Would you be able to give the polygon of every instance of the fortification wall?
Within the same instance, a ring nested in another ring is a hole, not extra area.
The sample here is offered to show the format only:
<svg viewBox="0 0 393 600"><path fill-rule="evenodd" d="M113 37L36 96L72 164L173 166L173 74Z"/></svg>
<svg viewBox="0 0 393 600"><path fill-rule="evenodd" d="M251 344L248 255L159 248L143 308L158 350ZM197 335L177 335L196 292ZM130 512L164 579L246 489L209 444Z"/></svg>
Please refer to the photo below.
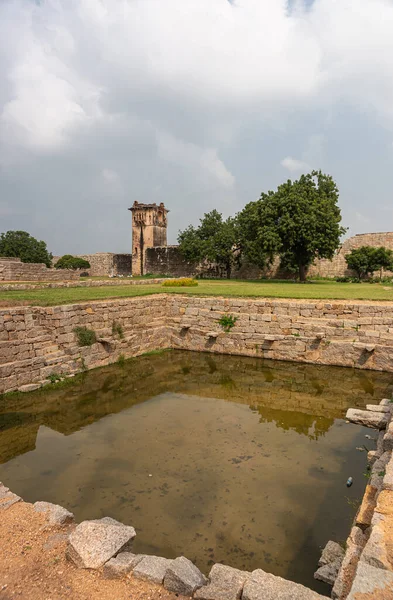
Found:
<svg viewBox="0 0 393 600"><path fill-rule="evenodd" d="M18 389L27 390L40 386L53 373L73 374L87 368L93 368L115 362L121 354L130 357L155 349L173 348L258 357L317 364L343 366L393 372L393 303L340 302L203 298L162 294L153 296L52 307L23 307L0 310L0 393ZM98 341L90 347L79 347L74 330L79 325L95 330ZM218 322L223 314L230 314L237 318L235 325L229 333L224 332ZM125 339L120 339L111 332L114 320L122 326Z"/></svg>
<svg viewBox="0 0 393 600"><path fill-rule="evenodd" d="M79 274L71 270L64 270L48 269L45 264L37 263L24 263L16 258L0 258L0 281L40 281L44 282L59 281L64 281L75 280L79 278Z"/></svg>

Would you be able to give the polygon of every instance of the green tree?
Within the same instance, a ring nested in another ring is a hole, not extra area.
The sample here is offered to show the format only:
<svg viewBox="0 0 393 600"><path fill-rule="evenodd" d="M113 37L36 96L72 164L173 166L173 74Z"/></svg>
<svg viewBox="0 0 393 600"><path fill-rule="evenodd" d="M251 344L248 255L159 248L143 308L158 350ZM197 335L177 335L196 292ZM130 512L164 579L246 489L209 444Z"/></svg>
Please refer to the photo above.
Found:
<svg viewBox="0 0 393 600"><path fill-rule="evenodd" d="M29 263L44 263L47 267L51 267L52 254L48 252L46 244L44 241L39 241L33 237L28 233L24 231L9 231L0 234L0 256L7 257L13 257L20 258L22 262Z"/></svg>
<svg viewBox="0 0 393 600"><path fill-rule="evenodd" d="M75 257L71 255L63 255L54 265L56 269L71 269L75 270L80 269L87 269L91 267L90 263L84 259L79 257Z"/></svg>
<svg viewBox="0 0 393 600"><path fill-rule="evenodd" d="M183 231L179 233L178 239L179 247L181 253L185 259L195 263L205 261L213 262L225 269L227 278L230 278L233 266L237 259L236 246L236 234L235 219L230 217L224 221L221 213L214 209L211 213L206 213L200 221L199 227L195 228L191 225Z"/></svg>
<svg viewBox="0 0 393 600"><path fill-rule="evenodd" d="M345 256L348 268L356 272L359 281L371 275L376 271L380 271L383 269L393 270L393 252L385 247L363 246L357 249L353 249L350 253Z"/></svg>
<svg viewBox="0 0 393 600"><path fill-rule="evenodd" d="M338 189L332 177L319 171L314 171L301 177L296 181L289 181L279 186L276 192L262 193L259 200L249 203L239 214L237 218L240 249L249 261L263 268L273 262L275 255L280 257L282 267L297 272L300 280L305 282L308 268L316 258L333 258L334 253L339 246L341 236L345 233L346 229L340 226L341 214L338 204Z"/></svg>

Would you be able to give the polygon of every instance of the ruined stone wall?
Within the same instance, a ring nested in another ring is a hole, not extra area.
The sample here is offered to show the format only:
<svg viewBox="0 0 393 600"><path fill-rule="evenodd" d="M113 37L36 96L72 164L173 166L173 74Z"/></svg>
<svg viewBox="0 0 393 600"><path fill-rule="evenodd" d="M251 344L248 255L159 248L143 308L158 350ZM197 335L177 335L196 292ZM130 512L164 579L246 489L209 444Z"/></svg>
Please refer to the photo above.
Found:
<svg viewBox="0 0 393 600"><path fill-rule="evenodd" d="M48 269L45 264L37 263L24 263L17 259L0 258L0 281L40 281L44 282L57 281L65 281L74 280L79 278L79 274L71 270L64 270Z"/></svg>
<svg viewBox="0 0 393 600"><path fill-rule="evenodd" d="M173 348L258 357L318 364L344 366L393 372L393 303L340 302L203 298L164 294L145 297L53 307L23 307L0 310L0 392L12 391L34 383L38 387L52 373L75 373L84 368L92 368L115 362L121 353L129 357L154 349ZM99 341L90 347L79 347L73 330L77 326L86 326L96 331ZM225 333L218 322L222 314L230 314L237 318L235 325L229 333ZM124 340L115 339L112 333L112 321L120 322L124 330Z"/></svg>
<svg viewBox="0 0 393 600"><path fill-rule="evenodd" d="M83 271L87 272L91 276L106 277L116 275L120 275L127 276L131 275L131 254L99 253L93 254L74 255L86 260L90 263L91 267ZM55 264L61 257L59 256L54 256L52 263ZM78 276L81 274L78 271Z"/></svg>
<svg viewBox="0 0 393 600"><path fill-rule="evenodd" d="M309 270L309 276L336 277L353 275L353 272L347 268L347 264L344 257L353 250L365 246L371 246L378 247L383 246L389 249L393 250L393 232L387 232L385 233L376 233L358 234L344 241L344 242L332 260L323 259L316 261L315 265L311 266ZM393 273L385 272L386 275L393 275Z"/></svg>

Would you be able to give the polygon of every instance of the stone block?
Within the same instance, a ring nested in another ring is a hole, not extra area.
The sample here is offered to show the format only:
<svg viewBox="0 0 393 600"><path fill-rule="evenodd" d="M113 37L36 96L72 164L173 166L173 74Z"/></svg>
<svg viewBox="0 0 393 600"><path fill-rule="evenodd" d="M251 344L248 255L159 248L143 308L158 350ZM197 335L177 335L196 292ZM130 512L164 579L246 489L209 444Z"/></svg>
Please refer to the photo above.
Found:
<svg viewBox="0 0 393 600"><path fill-rule="evenodd" d="M5 486L0 482L0 510L5 510L16 503L20 502L22 500L20 497L13 493Z"/></svg>
<svg viewBox="0 0 393 600"><path fill-rule="evenodd" d="M250 576L250 573L246 572L221 564L215 564L212 568L209 575L209 583L195 592L194 597L198 600L238 600L241 596L246 579Z"/></svg>
<svg viewBox="0 0 393 600"><path fill-rule="evenodd" d="M370 536L365 546L360 559L361 561L379 569L393 570L393 520L390 515L387 515L376 512L373 518Z"/></svg>
<svg viewBox="0 0 393 600"><path fill-rule="evenodd" d="M54 526L61 526L66 525L74 521L74 517L73 513L62 507L48 502L37 502L33 504L34 511L39 512L46 513L47 520L49 521L49 525Z"/></svg>
<svg viewBox="0 0 393 600"><path fill-rule="evenodd" d="M378 493L378 488L367 484L361 505L355 519L356 526L357 526L364 530L371 525L372 520L376 504L376 500Z"/></svg>
<svg viewBox="0 0 393 600"><path fill-rule="evenodd" d="M320 600L324 597L313 591L301 585L270 574L259 569L252 572L250 576L245 582L242 596L242 600ZM209 600L214 600L214 598L209 598Z"/></svg>
<svg viewBox="0 0 393 600"><path fill-rule="evenodd" d="M393 420L389 425L383 439L383 448L384 452L387 451L392 451L393 449Z"/></svg>
<svg viewBox="0 0 393 600"><path fill-rule="evenodd" d="M351 590L346 600L392 600L393 596L393 573L376 568L361 561L358 566Z"/></svg>
<svg viewBox="0 0 393 600"><path fill-rule="evenodd" d="M154 556L145 556L136 566L133 571L133 576L139 579L158 584L162 584L168 568L169 568L172 562L170 559Z"/></svg>
<svg viewBox="0 0 393 600"><path fill-rule="evenodd" d="M79 568L89 568L96 569L102 566L109 560L123 550L128 550L136 534L133 527L126 526L111 518L107 517L97 520L85 521L78 525L69 538L67 550L67 557L75 563Z"/></svg>
<svg viewBox="0 0 393 600"><path fill-rule="evenodd" d="M383 429L387 426L388 419L387 415L384 413L355 409L349 408L346 414L346 419L353 423L377 429Z"/></svg>
<svg viewBox="0 0 393 600"><path fill-rule="evenodd" d="M367 404L366 407L367 410L370 411L386 413L390 413L391 411L391 407L387 405L383 405L379 404L377 405L371 404Z"/></svg>
<svg viewBox="0 0 393 600"><path fill-rule="evenodd" d="M359 527L353 527L347 540L347 547L343 561L333 587L331 596L333 600L344 600L347 596L351 588L355 575L360 556L367 540L367 536Z"/></svg>
<svg viewBox="0 0 393 600"><path fill-rule="evenodd" d="M136 555L132 553L128 552L121 552L115 557L109 560L104 566L103 570L103 574L106 578L111 579L121 578L131 572L137 565L146 555Z"/></svg>
<svg viewBox="0 0 393 600"><path fill-rule="evenodd" d="M196 590L207 584L207 579L195 565L191 561L184 557L179 557L174 560L168 568L165 575L163 584L166 589L171 592L185 596L192 596Z"/></svg>
<svg viewBox="0 0 393 600"><path fill-rule="evenodd" d="M342 559L339 559L324 565L318 568L314 574L314 578L328 584L329 585L333 586L337 577L342 563Z"/></svg>
<svg viewBox="0 0 393 600"><path fill-rule="evenodd" d="M344 551L342 547L336 542L329 540L324 548L320 559L317 565L322 566L334 562L338 560L342 561L344 555Z"/></svg>

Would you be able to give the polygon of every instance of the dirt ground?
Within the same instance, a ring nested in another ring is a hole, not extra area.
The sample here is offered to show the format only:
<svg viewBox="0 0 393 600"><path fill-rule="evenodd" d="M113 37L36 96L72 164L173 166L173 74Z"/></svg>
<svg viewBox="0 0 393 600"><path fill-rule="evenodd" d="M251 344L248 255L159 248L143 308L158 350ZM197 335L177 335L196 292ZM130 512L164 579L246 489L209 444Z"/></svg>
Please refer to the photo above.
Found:
<svg viewBox="0 0 393 600"><path fill-rule="evenodd" d="M31 504L20 502L0 512L0 600L10 600L16 598L27 600L130 600L176 600L176 595L168 592L163 587L136 580L131 577L120 580L106 580L100 572L78 569L65 558L66 539L70 529L49 527L43 514L36 513Z"/></svg>

